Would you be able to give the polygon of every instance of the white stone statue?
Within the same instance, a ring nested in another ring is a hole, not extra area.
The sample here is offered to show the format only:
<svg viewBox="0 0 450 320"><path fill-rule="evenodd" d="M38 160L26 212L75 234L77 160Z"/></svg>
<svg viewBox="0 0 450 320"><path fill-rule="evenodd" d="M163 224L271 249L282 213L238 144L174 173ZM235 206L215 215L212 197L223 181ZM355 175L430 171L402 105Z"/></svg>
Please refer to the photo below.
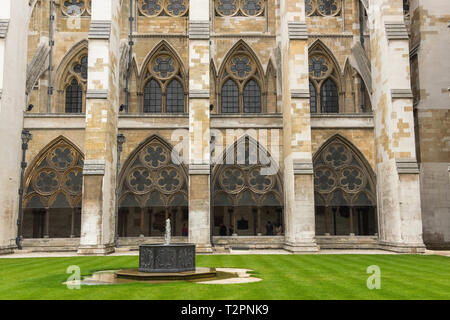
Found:
<svg viewBox="0 0 450 320"><path fill-rule="evenodd" d="M170 244L171 236L171 225L169 217L166 221L165 234L165 245L169 245Z"/></svg>

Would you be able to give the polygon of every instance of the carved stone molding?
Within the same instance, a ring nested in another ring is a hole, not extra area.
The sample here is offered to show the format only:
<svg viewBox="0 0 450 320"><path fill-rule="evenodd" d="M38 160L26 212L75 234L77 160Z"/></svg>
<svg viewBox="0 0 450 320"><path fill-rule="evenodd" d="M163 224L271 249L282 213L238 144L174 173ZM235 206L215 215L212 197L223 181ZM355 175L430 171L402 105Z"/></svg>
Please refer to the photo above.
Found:
<svg viewBox="0 0 450 320"><path fill-rule="evenodd" d="M292 40L306 40L308 39L308 35L306 23L302 22L288 22L288 27L289 39Z"/></svg>
<svg viewBox="0 0 450 320"><path fill-rule="evenodd" d="M83 175L104 175L105 173L106 161L104 160L85 160L84 163L83 171Z"/></svg>
<svg viewBox="0 0 450 320"><path fill-rule="evenodd" d="M416 160L414 159L396 159L397 172L400 174L419 174L419 167Z"/></svg>
<svg viewBox="0 0 450 320"><path fill-rule="evenodd" d="M189 167L189 174L192 175L209 175L210 173L210 165L208 164L204 164L190 164Z"/></svg>
<svg viewBox="0 0 450 320"><path fill-rule="evenodd" d="M310 94L308 89L292 89L291 92L291 98L294 99L308 99L310 98Z"/></svg>
<svg viewBox="0 0 450 320"><path fill-rule="evenodd" d="M86 91L86 98L89 99L107 99L109 91L108 90L104 90L98 89L96 90L90 89Z"/></svg>
<svg viewBox="0 0 450 320"><path fill-rule="evenodd" d="M8 30L9 23L9 19L0 19L0 39L5 38Z"/></svg>
<svg viewBox="0 0 450 320"><path fill-rule="evenodd" d="M204 20L206 21L190 21L189 26L189 39L209 39L210 35L210 25L208 20Z"/></svg>
<svg viewBox="0 0 450 320"><path fill-rule="evenodd" d="M90 29L88 35L88 39L104 39L108 40L110 38L111 28L111 21L107 20L92 20L90 25Z"/></svg>
<svg viewBox="0 0 450 320"><path fill-rule="evenodd" d="M405 25L403 22L385 22L386 35L387 35L388 40L409 40L409 36Z"/></svg>
<svg viewBox="0 0 450 320"><path fill-rule="evenodd" d="M411 90L409 89L392 89L391 92L392 99L411 99L413 98L413 94Z"/></svg>
<svg viewBox="0 0 450 320"><path fill-rule="evenodd" d="M313 164L311 161L300 159L295 159L293 162L293 170L295 175L311 175L314 173L313 170Z"/></svg>
<svg viewBox="0 0 450 320"><path fill-rule="evenodd" d="M189 93L189 98L196 99L209 99L210 97L210 91L208 90L190 90Z"/></svg>

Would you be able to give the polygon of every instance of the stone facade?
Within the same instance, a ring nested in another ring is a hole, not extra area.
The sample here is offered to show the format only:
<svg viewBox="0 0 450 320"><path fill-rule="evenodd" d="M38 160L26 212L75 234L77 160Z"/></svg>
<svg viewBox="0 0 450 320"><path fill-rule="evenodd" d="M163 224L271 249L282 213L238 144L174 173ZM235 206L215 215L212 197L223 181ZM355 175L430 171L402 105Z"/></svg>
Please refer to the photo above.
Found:
<svg viewBox="0 0 450 320"><path fill-rule="evenodd" d="M448 1L356 0L239 0L161 0L23 1L1 0L0 25L0 105L4 159L0 177L0 253L11 253L20 244L33 250L77 250L81 254L109 254L117 245L134 248L140 243L161 242L161 221L171 217L175 242L194 242L201 253L224 247L281 248L294 252L315 252L321 248L382 248L399 252L423 252L424 248L449 248L450 240L449 62L447 58L450 11ZM26 167L21 181L21 129L31 132L25 155ZM119 133L126 141L117 140Z"/></svg>

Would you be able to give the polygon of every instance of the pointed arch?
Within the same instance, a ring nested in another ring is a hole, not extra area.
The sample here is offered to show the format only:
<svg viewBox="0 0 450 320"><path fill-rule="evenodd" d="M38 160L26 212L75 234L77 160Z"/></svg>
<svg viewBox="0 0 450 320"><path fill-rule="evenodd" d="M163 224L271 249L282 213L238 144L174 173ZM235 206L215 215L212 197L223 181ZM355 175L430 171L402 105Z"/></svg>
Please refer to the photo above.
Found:
<svg viewBox="0 0 450 320"><path fill-rule="evenodd" d="M320 112L324 113L331 112L335 113L343 111L344 98L341 94L343 91L343 79L339 64L332 52L328 48L319 38L309 47L309 79L316 91L316 112Z"/></svg>
<svg viewBox="0 0 450 320"><path fill-rule="evenodd" d="M142 95L149 81L157 81L161 89L161 102L156 110L162 110L159 112L166 113L167 111L167 100L172 93L167 92L168 86L175 78L181 85L181 90L177 90L175 100L182 101L182 108L178 108L177 112L183 113L187 112L187 103L188 83L185 68L179 56L174 48L169 43L164 40L162 40L151 50L145 59L142 66L139 77L139 91ZM141 101L143 106L142 111L149 110L151 109L145 104L155 100L151 92L147 92L147 99L142 98Z"/></svg>
<svg viewBox="0 0 450 320"><path fill-rule="evenodd" d="M55 72L55 76L53 84L54 87L61 88L65 79L66 75L67 69L73 60L78 56L82 54L88 54L88 39L83 39L70 48L63 57L60 62Z"/></svg>
<svg viewBox="0 0 450 320"><path fill-rule="evenodd" d="M217 70L213 59L211 59L210 62L210 102L214 107L214 108L211 113L218 113L217 94L218 90L217 85Z"/></svg>
<svg viewBox="0 0 450 320"><path fill-rule="evenodd" d="M164 221L170 217L173 228L172 235L183 235L181 224L187 224L188 200L188 191L189 177L186 167L168 142L158 135L151 135L136 147L124 163L120 171L118 188L119 206L119 228L121 236L146 236L161 235L164 229ZM135 221L141 222L137 226Z"/></svg>
<svg viewBox="0 0 450 320"><path fill-rule="evenodd" d="M81 221L81 210L84 156L80 149L68 139L63 136L59 136L42 149L32 161L25 174L24 193L22 210L23 222L22 231L25 237L71 237L78 233ZM34 226L38 226L40 230L36 236ZM52 229L49 231L49 224Z"/></svg>
<svg viewBox="0 0 450 320"><path fill-rule="evenodd" d="M376 186L375 175L369 164L361 152L349 141L337 133L328 139L318 150L313 157L316 222L316 234L349 235L373 235L377 232L376 201Z"/></svg>
<svg viewBox="0 0 450 320"><path fill-rule="evenodd" d="M218 86L218 102L220 103L219 112L224 112L222 108L222 90L230 78L238 85L239 93L239 103L238 108L240 114L250 109L244 107L244 89L249 81L256 81L260 89L261 95L257 108L252 108L264 113L266 102L264 98L266 95L267 86L265 74L260 61L252 48L243 40L238 40L225 56L220 67L217 80ZM234 107L233 109L238 109Z"/></svg>

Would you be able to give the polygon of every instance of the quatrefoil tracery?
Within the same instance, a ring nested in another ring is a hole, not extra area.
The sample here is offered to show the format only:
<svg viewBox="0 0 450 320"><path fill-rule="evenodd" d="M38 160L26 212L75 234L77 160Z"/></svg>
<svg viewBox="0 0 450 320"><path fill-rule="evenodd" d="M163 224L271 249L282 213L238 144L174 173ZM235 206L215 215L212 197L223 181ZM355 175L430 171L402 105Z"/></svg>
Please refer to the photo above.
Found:
<svg viewBox="0 0 450 320"><path fill-rule="evenodd" d="M91 15L91 12L92 0L63 0L62 2L61 9L64 15L71 17L76 17L88 15Z"/></svg>

